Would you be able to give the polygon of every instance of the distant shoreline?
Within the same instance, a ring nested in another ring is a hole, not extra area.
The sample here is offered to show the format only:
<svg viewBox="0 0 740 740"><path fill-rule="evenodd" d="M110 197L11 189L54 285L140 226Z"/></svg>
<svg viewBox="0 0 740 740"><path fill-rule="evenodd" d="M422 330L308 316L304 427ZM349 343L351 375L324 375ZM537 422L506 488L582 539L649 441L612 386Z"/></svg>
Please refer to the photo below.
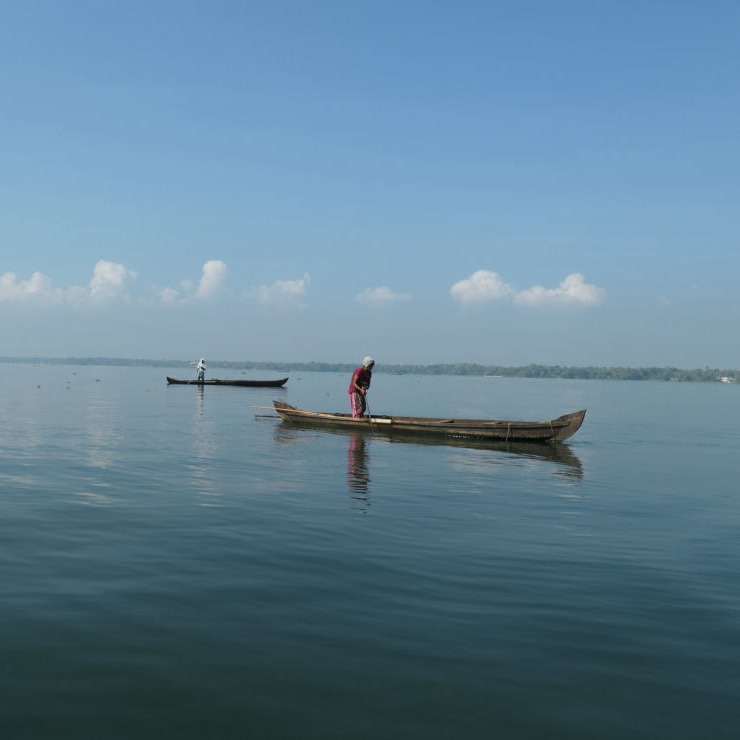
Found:
<svg viewBox="0 0 740 740"><path fill-rule="evenodd" d="M694 369L684 369L672 367L613 367L542 365L531 364L524 366L496 366L468 363L451 363L427 365L387 364L377 365L378 374L465 376L477 377L494 376L502 377L597 380L648 380L670 382L714 382L733 383L740 380L740 370L712 368ZM189 368L194 364L190 361L170 359L166 360L84 357L51 358L47 357L0 357L0 363L93 366L119 366ZM214 367L242 370L279 370L283 372L351 372L356 366L352 363L326 363L320 362L292 363L213 360L208 363Z"/></svg>

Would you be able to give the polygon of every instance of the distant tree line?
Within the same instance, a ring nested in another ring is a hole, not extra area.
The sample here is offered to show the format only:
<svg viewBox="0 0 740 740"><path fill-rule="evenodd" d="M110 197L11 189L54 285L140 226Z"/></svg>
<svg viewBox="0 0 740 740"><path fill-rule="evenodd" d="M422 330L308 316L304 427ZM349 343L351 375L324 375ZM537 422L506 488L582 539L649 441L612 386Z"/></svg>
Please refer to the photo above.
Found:
<svg viewBox="0 0 740 740"><path fill-rule="evenodd" d="M662 381L673 382L717 382L721 376L736 381L740 378L740 370L711 368L695 369L684 369L672 367L617 367L541 365L535 364L513 367L497 366L467 363L426 365L378 364L375 372L398 375L485 376L560 379ZM176 368L192 366L192 362L181 360L160 360L93 357L46 358L42 357L0 357L0 362L10 363L111 366L142 366ZM212 359L208 364L214 367L242 370L279 370L283 372L332 372L351 373L355 366L353 363L327 363L319 362L295 363L218 361Z"/></svg>

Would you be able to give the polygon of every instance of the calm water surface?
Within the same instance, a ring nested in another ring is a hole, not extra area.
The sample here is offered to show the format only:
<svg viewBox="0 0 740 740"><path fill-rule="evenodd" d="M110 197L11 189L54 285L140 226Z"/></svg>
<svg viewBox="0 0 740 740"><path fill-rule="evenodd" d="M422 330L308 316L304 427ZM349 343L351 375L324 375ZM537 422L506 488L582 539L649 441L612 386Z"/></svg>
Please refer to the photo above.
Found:
<svg viewBox="0 0 740 740"><path fill-rule="evenodd" d="M393 442L381 436L292 429L261 408L277 397L306 409L345 410L347 377L329 373L293 373L285 389L166 387L165 375L183 376L173 369L0 365L0 584L0 732L12 738L735 738L740 724L740 454L740 387L726 385L388 376L376 371L370 402L373 413L542 419L587 407L585 426L562 448L500 450ZM210 377L282 377L282 372L241 373L213 368Z"/></svg>

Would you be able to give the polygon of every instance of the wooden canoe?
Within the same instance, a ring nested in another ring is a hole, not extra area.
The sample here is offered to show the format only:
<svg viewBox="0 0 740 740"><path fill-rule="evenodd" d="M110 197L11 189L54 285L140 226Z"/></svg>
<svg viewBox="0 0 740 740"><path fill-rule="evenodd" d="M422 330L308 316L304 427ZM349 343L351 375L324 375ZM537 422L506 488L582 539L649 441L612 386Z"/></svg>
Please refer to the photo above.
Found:
<svg viewBox="0 0 740 740"><path fill-rule="evenodd" d="M273 400L274 408L284 421L305 425L339 427L347 429L365 429L369 431L393 434L397 433L421 435L452 439L486 440L502 442L560 442L574 435L582 425L587 410L576 411L548 421L527 421L487 420L373 415L369 417L354 418L349 414L305 411L278 400Z"/></svg>
<svg viewBox="0 0 740 740"><path fill-rule="evenodd" d="M202 386L226 386L249 387L281 387L288 381L288 377L275 380L250 380L208 379L201 381L196 379L186 380L179 380L167 376L167 384L182 384Z"/></svg>

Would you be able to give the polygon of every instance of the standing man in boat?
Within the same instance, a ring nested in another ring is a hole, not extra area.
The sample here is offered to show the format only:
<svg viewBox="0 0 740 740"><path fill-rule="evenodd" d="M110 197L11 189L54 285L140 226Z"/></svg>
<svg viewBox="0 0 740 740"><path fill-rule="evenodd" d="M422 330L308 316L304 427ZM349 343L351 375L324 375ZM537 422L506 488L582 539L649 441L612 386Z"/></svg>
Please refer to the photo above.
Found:
<svg viewBox="0 0 740 740"><path fill-rule="evenodd" d="M372 376L372 372L375 362L372 357L366 356L363 361L362 365L354 370L348 390L350 401L352 417L356 418L364 416L367 406L366 399L366 395L371 383Z"/></svg>
<svg viewBox="0 0 740 740"><path fill-rule="evenodd" d="M204 358L201 358L198 363L196 367L197 371L197 376L198 382L204 382L204 379L206 367L206 362Z"/></svg>

